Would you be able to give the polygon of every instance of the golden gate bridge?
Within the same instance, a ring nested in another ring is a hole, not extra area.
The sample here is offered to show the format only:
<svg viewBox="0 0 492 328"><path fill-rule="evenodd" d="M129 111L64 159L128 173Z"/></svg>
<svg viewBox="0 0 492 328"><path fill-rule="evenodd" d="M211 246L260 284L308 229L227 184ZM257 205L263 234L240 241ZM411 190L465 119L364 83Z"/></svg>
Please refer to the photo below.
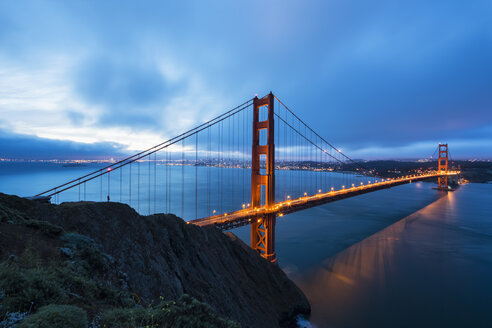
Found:
<svg viewBox="0 0 492 328"><path fill-rule="evenodd" d="M274 95L271 93L261 98L255 97L228 111L175 137L116 162L37 194L35 197L47 197L58 203L65 201L89 201L118 200L148 214L176 212L190 224L201 226L213 226L225 230L245 225L251 225L251 247L272 262L276 262L275 245L275 226L277 217L327 203L404 184L430 179L438 179L438 190L448 191L448 178L457 176L460 172L448 170L448 144L439 144L437 169L394 178L384 179L351 158L323 138Z"/></svg>

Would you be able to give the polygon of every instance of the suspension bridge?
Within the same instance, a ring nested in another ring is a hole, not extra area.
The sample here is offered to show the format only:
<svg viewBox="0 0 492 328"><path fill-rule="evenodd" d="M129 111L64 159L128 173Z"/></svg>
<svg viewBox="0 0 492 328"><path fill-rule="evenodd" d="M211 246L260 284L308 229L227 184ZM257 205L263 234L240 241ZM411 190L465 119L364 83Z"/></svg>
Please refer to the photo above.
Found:
<svg viewBox="0 0 492 328"><path fill-rule="evenodd" d="M173 138L131 156L102 167L42 192L34 196L48 198L57 203L68 201L117 201L129 204L142 214L175 213L186 219L188 223L200 226L213 226L225 230L245 225L251 225L251 247L272 262L276 262L275 245L275 226L277 217L312 207L355 196L408 183L437 178L438 190L444 191L449 190L447 181L460 173L448 169L448 144L439 144L438 149L439 154L436 169L390 179L381 178L377 173L364 167L363 163L354 160L323 138L272 93L261 98L255 97L228 111Z"/></svg>

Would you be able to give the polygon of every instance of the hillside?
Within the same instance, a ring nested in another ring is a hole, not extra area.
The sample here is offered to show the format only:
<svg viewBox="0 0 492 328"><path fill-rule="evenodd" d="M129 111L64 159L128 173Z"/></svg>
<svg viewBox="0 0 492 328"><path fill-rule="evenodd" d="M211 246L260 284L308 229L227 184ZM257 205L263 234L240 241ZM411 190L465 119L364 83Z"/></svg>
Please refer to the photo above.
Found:
<svg viewBox="0 0 492 328"><path fill-rule="evenodd" d="M299 313L309 313L310 307L304 295L287 277L280 268L263 259L232 234L225 234L213 228L202 228L191 225L172 215L141 216L125 204L81 202L56 205L39 203L16 197L0 194L0 249L1 273L6 277L21 277L25 286L19 288L0 284L0 316L8 312L27 312L26 316L35 317L41 306L51 304L76 306L90 323L111 326L124 326L121 322L127 322L129 326L148 325L150 318L161 321L151 323L154 327L181 326L214 326L234 327L238 323L245 327L271 327L292 325L294 316ZM32 295L19 296L21 290L37 288L36 275L46 275L53 286L43 287L44 293L34 290ZM52 294L50 287L57 291Z"/></svg>

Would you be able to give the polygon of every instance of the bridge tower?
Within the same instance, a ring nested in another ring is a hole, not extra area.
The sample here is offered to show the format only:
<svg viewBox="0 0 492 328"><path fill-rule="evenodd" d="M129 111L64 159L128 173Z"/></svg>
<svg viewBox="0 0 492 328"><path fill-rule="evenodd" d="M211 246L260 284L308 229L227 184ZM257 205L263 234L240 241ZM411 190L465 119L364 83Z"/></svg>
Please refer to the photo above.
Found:
<svg viewBox="0 0 492 328"><path fill-rule="evenodd" d="M256 96L253 101L253 129L252 152L251 196L251 206L254 208L261 206L262 192L264 193L265 204L267 208L275 205L275 156L274 133L274 95L271 93L259 100ZM275 235L276 213L271 213L255 218L251 225L251 247L262 255L263 257L272 262L276 262L275 245ZM260 109L266 106L268 111L268 120L260 121ZM261 174L260 167L262 155L266 157L266 174ZM260 131L266 130L266 144L260 144Z"/></svg>
<svg viewBox="0 0 492 328"><path fill-rule="evenodd" d="M448 170L448 145L446 144L439 144L438 170L438 171L441 175L442 173L447 174ZM441 190L447 190L448 188L448 176L438 177L438 189Z"/></svg>

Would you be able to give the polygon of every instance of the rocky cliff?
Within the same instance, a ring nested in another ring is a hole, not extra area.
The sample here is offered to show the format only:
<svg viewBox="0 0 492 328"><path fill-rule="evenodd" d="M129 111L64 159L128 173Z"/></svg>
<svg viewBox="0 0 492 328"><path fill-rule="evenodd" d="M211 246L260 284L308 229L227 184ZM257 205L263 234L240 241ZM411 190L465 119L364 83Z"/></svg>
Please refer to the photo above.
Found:
<svg viewBox="0 0 492 328"><path fill-rule="evenodd" d="M66 203L59 205L45 204L7 195L0 194L0 204L28 220L46 221L56 226L60 226L67 232L74 232L91 238L101 246L103 251L113 258L115 269L125 274L123 287L133 294L140 303L147 304L161 299L168 300L178 300L183 294L187 294L208 305L222 317L229 318L238 322L245 327L269 327L288 326L293 324L295 315L310 312L309 303L303 294L278 266L270 263L259 256L231 233L225 234L214 228L202 228L188 224L176 216L160 214L149 216L141 216L128 206L120 203L98 203L88 202Z"/></svg>

